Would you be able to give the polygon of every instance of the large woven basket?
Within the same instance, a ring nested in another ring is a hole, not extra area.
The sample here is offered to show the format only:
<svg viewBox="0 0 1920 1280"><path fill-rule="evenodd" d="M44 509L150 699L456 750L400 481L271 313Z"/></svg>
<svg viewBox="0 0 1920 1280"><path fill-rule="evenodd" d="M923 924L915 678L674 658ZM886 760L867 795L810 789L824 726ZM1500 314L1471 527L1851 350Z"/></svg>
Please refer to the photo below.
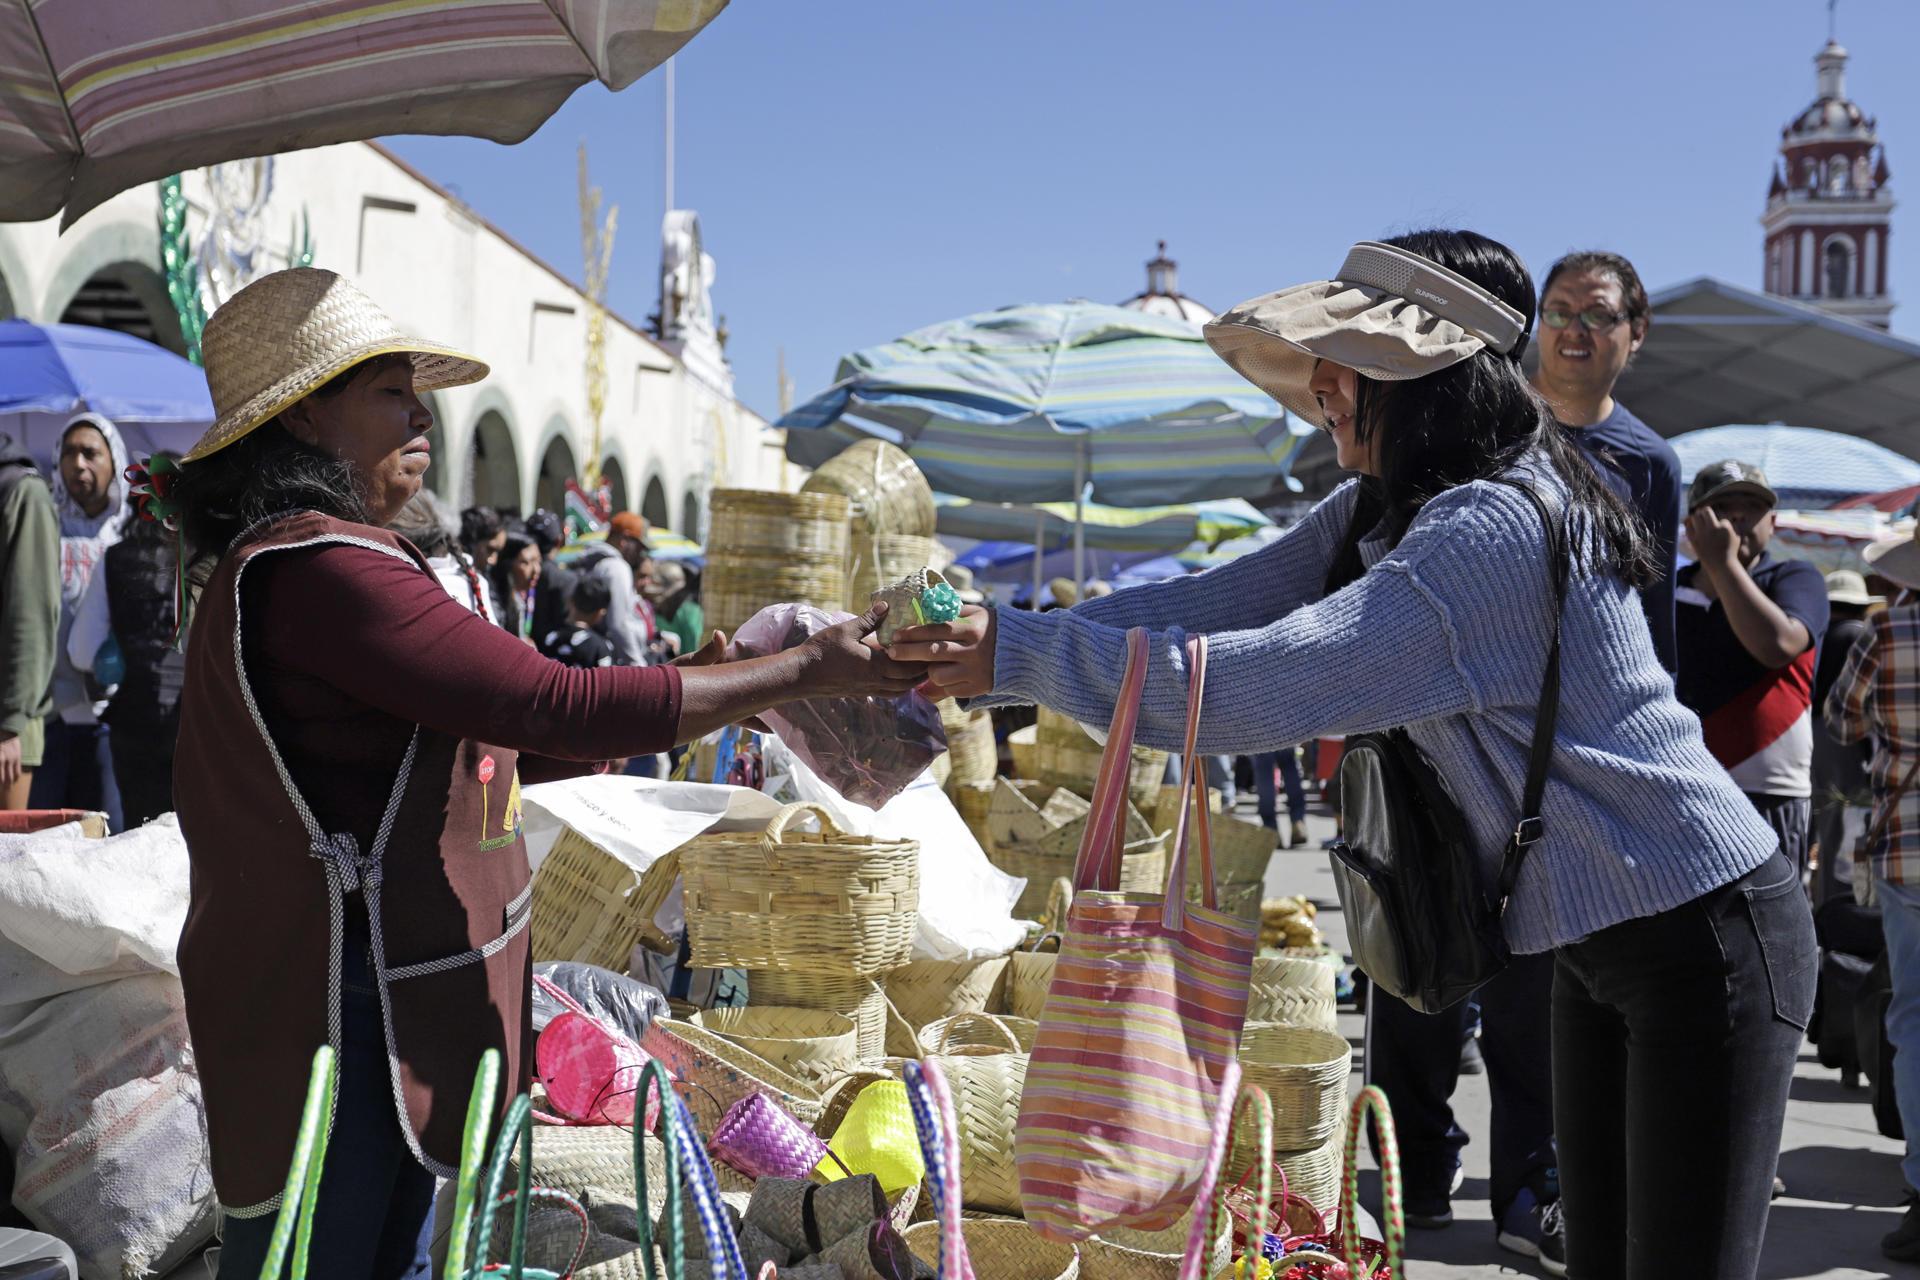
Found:
<svg viewBox="0 0 1920 1280"><path fill-rule="evenodd" d="M1078 1280L1081 1259L1075 1246L1042 1239L1025 1221L1010 1219L965 1219L960 1225L975 1272L981 1280ZM909 1226L903 1237L916 1258L930 1267L938 1267L941 1224L930 1221Z"/></svg>
<svg viewBox="0 0 1920 1280"><path fill-rule="evenodd" d="M935 533L936 508L931 488L917 465L901 448L882 440L870 439L857 442L813 471L801 488L803 492L840 494L848 500L851 524L859 532L930 536Z"/></svg>
<svg viewBox="0 0 1920 1280"><path fill-rule="evenodd" d="M887 1055L889 1004L884 988L875 980L850 974L821 974L773 970L748 973L749 1005L758 1004L821 1010L843 1015L854 1022L857 1056L861 1062L873 1062Z"/></svg>
<svg viewBox="0 0 1920 1280"><path fill-rule="evenodd" d="M646 1275L639 1241L638 1194L633 1165L632 1131L618 1126L536 1126L533 1130L531 1184L568 1193L589 1211L587 1247L572 1275L583 1280L640 1280ZM580 1219L571 1210L549 1202L536 1202L528 1213L525 1262L557 1272L564 1269L581 1237ZM657 1221L665 1205L665 1147L650 1134L643 1140L648 1174L648 1221ZM500 1265L509 1261L511 1215L506 1206L495 1224L489 1261ZM517 1185L518 1148L509 1159L507 1186Z"/></svg>
<svg viewBox="0 0 1920 1280"><path fill-rule="evenodd" d="M667 853L642 874L569 828L563 831L534 875L529 927L531 956L537 961L578 961L625 973L632 948L652 931L652 921L679 874L679 853Z"/></svg>
<svg viewBox="0 0 1920 1280"><path fill-rule="evenodd" d="M696 837L680 850L688 935L692 966L867 976L896 968L908 960L918 916L919 846L916 842L842 833L823 806L804 804L784 807L763 832L711 833ZM822 830L817 834L789 833L790 824L803 813L815 814Z"/></svg>
<svg viewBox="0 0 1920 1280"><path fill-rule="evenodd" d="M833 1079L853 1069L859 1062L855 1022L845 1015L822 1010L772 1005L756 1005L744 1008L713 1008L696 1014L692 1021L781 1067L798 1078L817 1083Z"/></svg>
<svg viewBox="0 0 1920 1280"><path fill-rule="evenodd" d="M958 1131L963 1203L971 1209L1020 1214L1019 1176L1014 1157L1014 1135L1029 1059L1026 1053L964 1053L938 1057L952 1095Z"/></svg>
<svg viewBox="0 0 1920 1280"><path fill-rule="evenodd" d="M1333 967L1315 959L1275 953L1256 954L1251 970L1246 1024L1275 1023L1333 1031L1337 1029L1336 973Z"/></svg>
<svg viewBox="0 0 1920 1280"><path fill-rule="evenodd" d="M1037 1020L984 1013L964 1013L930 1022L919 1030L919 1040L925 1054L949 1056L1018 1053L1031 1053L1037 1034Z"/></svg>
<svg viewBox="0 0 1920 1280"><path fill-rule="evenodd" d="M1028 725L1011 730L1007 739L1014 777L1022 779L1038 780L1038 764L1037 725Z"/></svg>
<svg viewBox="0 0 1920 1280"><path fill-rule="evenodd" d="M997 750L990 711L983 708L969 712L963 711L953 699L941 699L938 704L947 739L951 771L946 785L950 794L964 784L992 783L997 771Z"/></svg>
<svg viewBox="0 0 1920 1280"><path fill-rule="evenodd" d="M1338 1133L1347 1107L1347 1083L1351 1070L1352 1048L1345 1038L1332 1031L1270 1023L1250 1023L1243 1028L1239 1056L1245 1084L1263 1087L1272 1099L1275 1120L1274 1141L1277 1149L1300 1150L1318 1147ZM1235 1159L1243 1169L1250 1154L1236 1146Z"/></svg>
<svg viewBox="0 0 1920 1280"><path fill-rule="evenodd" d="M831 610L843 609L847 601L846 562L849 544L849 508L845 496L829 493L784 494L751 490L717 489L712 491L706 565L702 586L705 631L725 630L729 635L761 608L775 603L800 602Z"/></svg>
<svg viewBox="0 0 1920 1280"><path fill-rule="evenodd" d="M712 1133L729 1107L752 1093L763 1093L807 1126L815 1124L823 1110L822 1092L813 1082L802 1080L775 1064L724 1037L693 1022L676 1019L656 1019L642 1036L641 1046L687 1087L680 1093L693 1112L703 1133Z"/></svg>
<svg viewBox="0 0 1920 1280"><path fill-rule="evenodd" d="M1285 1175L1287 1190L1303 1197L1323 1214L1330 1214L1338 1203L1343 1166L1345 1139L1344 1131L1338 1131L1320 1146L1297 1151L1275 1152L1275 1163ZM1236 1150L1230 1177L1236 1181L1245 1168L1237 1158L1240 1153ZM1276 1196L1279 1189L1279 1177L1275 1178Z"/></svg>
<svg viewBox="0 0 1920 1280"><path fill-rule="evenodd" d="M977 960L915 960L889 974L885 983L887 994L905 1021L917 1030L931 1022L958 1014L996 1011L1004 1006L1009 956L1003 955Z"/></svg>
<svg viewBox="0 0 1920 1280"><path fill-rule="evenodd" d="M977 782L954 782L949 785L949 796L964 823L984 850L989 845L988 815L996 787L993 781Z"/></svg>
<svg viewBox="0 0 1920 1280"><path fill-rule="evenodd" d="M848 599L845 607L850 611L863 612L870 606L872 595L931 565L941 557L941 545L931 537L908 534L864 534L856 529L850 540L847 567Z"/></svg>
<svg viewBox="0 0 1920 1280"><path fill-rule="evenodd" d="M1150 1232L1118 1227L1080 1241L1081 1280L1176 1280L1188 1244L1192 1216L1190 1212L1171 1228ZM1215 1240L1198 1274L1211 1277L1230 1265L1234 1233L1230 1222Z"/></svg>
<svg viewBox="0 0 1920 1280"><path fill-rule="evenodd" d="M1038 709L1036 725L1034 778L1065 788L1090 798L1104 749L1071 718L1044 707ZM1166 752L1138 746L1133 747L1129 775L1129 798L1135 806L1151 813L1160 792L1168 757Z"/></svg>

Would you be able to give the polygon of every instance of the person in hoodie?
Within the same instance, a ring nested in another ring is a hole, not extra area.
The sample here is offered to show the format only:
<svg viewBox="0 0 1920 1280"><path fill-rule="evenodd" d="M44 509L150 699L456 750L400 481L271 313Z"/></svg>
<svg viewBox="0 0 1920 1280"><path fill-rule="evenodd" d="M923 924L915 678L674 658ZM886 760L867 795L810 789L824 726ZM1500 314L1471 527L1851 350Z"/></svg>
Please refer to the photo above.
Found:
<svg viewBox="0 0 1920 1280"><path fill-rule="evenodd" d="M31 785L29 806L38 809L74 809L105 812L114 831L124 827L120 798L114 775L107 727L98 718L106 703L102 691L69 659L69 639L80 604L107 548L118 541L126 512L129 486L123 472L130 459L116 426L101 414L83 413L75 416L62 431L52 493L60 528L61 616L55 654L52 713L46 720L44 757Z"/></svg>
<svg viewBox="0 0 1920 1280"><path fill-rule="evenodd" d="M607 584L610 600L606 634L613 645L616 665L644 666L649 664L648 638L636 607L635 570L649 558L645 542L648 526L644 518L629 510L614 514L603 542L589 544L574 567L582 578L593 577Z"/></svg>

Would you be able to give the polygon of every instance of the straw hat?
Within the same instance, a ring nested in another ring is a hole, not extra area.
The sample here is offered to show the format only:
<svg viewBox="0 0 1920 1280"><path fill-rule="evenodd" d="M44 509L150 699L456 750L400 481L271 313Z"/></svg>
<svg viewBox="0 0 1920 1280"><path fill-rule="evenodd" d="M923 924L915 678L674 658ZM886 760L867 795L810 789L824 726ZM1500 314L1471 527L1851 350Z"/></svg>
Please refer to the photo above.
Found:
<svg viewBox="0 0 1920 1280"><path fill-rule="evenodd" d="M407 353L412 359L416 391L426 391L477 382L489 373L487 364L443 345L408 336L356 286L335 272L309 267L274 272L245 287L219 308L207 322L202 339L202 357L217 417L214 424L182 460L193 462L234 443L339 374L376 356Z"/></svg>
<svg viewBox="0 0 1920 1280"><path fill-rule="evenodd" d="M1363 241L1353 245L1336 278L1297 285L1241 303L1202 328L1208 344L1239 373L1306 421L1325 427L1324 415L1308 387L1315 362L1322 357L1381 381L1405 381L1435 373L1489 348L1518 359L1528 338L1525 317L1478 284L1415 253L1379 242Z"/></svg>
<svg viewBox="0 0 1920 1280"><path fill-rule="evenodd" d="M1825 578L1829 602L1848 605L1865 606L1883 602L1883 597L1873 595L1868 592L1864 576L1855 571L1843 569L1828 573Z"/></svg>

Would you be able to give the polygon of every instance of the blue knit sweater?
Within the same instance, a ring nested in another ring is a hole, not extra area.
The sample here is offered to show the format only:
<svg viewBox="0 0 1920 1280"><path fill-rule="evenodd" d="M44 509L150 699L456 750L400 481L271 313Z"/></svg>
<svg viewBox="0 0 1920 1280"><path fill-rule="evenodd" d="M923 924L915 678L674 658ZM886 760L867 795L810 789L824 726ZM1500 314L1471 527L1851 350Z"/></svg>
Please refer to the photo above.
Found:
<svg viewBox="0 0 1920 1280"><path fill-rule="evenodd" d="M1209 668L1198 747L1205 753L1268 752L1303 740L1404 726L1460 800L1490 875L1516 819L1545 658L1550 595L1544 526L1530 500L1504 483L1476 482L1449 490L1427 503L1396 547L1374 539L1361 547L1368 572L1329 597L1321 585L1349 522L1358 487L1348 481L1268 548L1205 573L1117 592L1066 612L999 612L994 694L982 703L1036 701L1096 727L1109 725L1125 664L1125 631L1141 625L1153 632L1137 742L1177 752L1183 741L1187 679L1183 637L1190 630L1210 635ZM1563 693L1544 809L1545 837L1528 855L1505 919L1510 945L1525 954L1561 947L1614 924L1674 908L1742 875L1769 857L1778 840L1706 749L1697 717L1677 702L1635 594L1613 574L1578 567L1570 580L1563 624Z"/></svg>

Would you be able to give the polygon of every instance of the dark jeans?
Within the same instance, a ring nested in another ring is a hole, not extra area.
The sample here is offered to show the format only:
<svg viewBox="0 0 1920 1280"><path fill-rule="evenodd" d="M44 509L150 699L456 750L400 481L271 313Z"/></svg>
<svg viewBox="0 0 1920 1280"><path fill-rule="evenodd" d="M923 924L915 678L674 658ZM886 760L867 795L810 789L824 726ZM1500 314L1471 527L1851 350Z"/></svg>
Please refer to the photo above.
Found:
<svg viewBox="0 0 1920 1280"><path fill-rule="evenodd" d="M125 829L119 790L116 783L109 742L109 730L102 724L70 724L54 716L45 719L45 756L32 781L28 807L36 809L72 809L107 813L111 829L117 833Z"/></svg>
<svg viewBox="0 0 1920 1280"><path fill-rule="evenodd" d="M435 1177L414 1160L400 1127L390 1079L378 997L373 988L364 948L348 945L342 1008L342 1037L337 1104L316 1210L309 1274L387 1280L425 1280L429 1275ZM261 1273L276 1215L270 1213L252 1219L225 1219L219 1263L220 1280L254 1280Z"/></svg>
<svg viewBox="0 0 1920 1280"><path fill-rule="evenodd" d="M1274 772L1277 763L1286 792L1289 817L1292 822L1303 822L1306 816L1307 804L1300 771L1297 751L1291 748L1281 752L1256 754L1251 757L1260 821L1269 828L1277 828L1277 802Z"/></svg>
<svg viewBox="0 0 1920 1280"><path fill-rule="evenodd" d="M1460 1128L1449 1103L1458 1080L1461 1051L1477 1004L1482 1026L1480 1041L1491 1095L1489 1196L1496 1221L1534 1171L1552 1159L1554 1079L1550 1027L1554 961L1551 955L1515 956L1506 970L1476 993L1475 998L1434 1015L1422 1014L1375 986L1367 1006L1366 1078L1387 1092L1398 1133L1406 1199L1416 1206L1445 1201L1468 1134Z"/></svg>
<svg viewBox="0 0 1920 1280"><path fill-rule="evenodd" d="M1745 1280L1755 1275L1761 1252L1792 1072L1814 1000L1817 955L1811 911L1787 856L1778 852L1743 878L1665 913L1616 925L1557 952L1553 1000L1556 1124L1570 1272L1583 1280L1687 1278Z"/></svg>

